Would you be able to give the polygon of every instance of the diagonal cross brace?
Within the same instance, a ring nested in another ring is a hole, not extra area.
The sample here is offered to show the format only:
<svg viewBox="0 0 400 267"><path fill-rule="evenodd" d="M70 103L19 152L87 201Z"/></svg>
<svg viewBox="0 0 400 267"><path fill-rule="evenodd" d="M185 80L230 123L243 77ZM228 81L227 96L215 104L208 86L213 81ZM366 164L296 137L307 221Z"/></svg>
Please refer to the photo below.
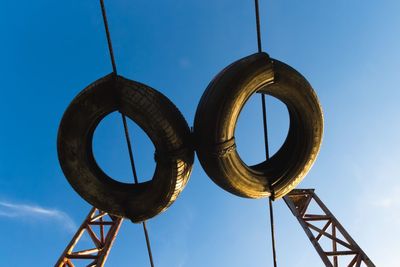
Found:
<svg viewBox="0 0 400 267"><path fill-rule="evenodd" d="M345 256L354 255L354 258L345 266L352 267L359 267L362 263L369 267L375 267L375 266L365 253L352 238L349 234L318 197L315 193L313 189L295 189L285 196L284 199L287 205L300 224L325 265L328 267L339 267L339 256ZM324 251L319 242L322 235L332 241L332 251ZM308 214L307 209L312 201L316 203L320 210L320 214ZM325 226L321 229L311 223L311 222L321 221L325 222ZM337 246L338 244L344 247L344 251L338 251ZM337 235L337 231L343 236L345 240L340 239ZM313 234L312 230L318 233L317 237ZM330 225L331 232L328 231Z"/></svg>
<svg viewBox="0 0 400 267"><path fill-rule="evenodd" d="M99 210L93 207L84 221L68 245L55 265L55 267L75 267L74 261L82 262L90 260L92 261L86 266L95 266L99 267L104 266L105 262L121 225L123 220L122 218L114 216ZM83 250L75 251L74 250L85 232L89 235L94 247ZM99 231L99 238L93 229L96 227ZM107 216L110 220L105 220ZM108 231L106 228L108 226Z"/></svg>

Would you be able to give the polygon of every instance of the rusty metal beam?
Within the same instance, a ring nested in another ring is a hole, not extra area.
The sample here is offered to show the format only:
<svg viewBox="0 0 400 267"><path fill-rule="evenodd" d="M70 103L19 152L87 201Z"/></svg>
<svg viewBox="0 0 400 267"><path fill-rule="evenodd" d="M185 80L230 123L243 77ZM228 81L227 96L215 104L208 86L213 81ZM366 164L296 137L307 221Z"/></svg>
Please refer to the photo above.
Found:
<svg viewBox="0 0 400 267"><path fill-rule="evenodd" d="M362 263L369 267L375 267L375 266L365 253L352 238L349 234L314 192L314 189L295 189L285 196L284 199L287 205L297 219L325 265L328 267L340 267L340 256L345 256L354 255L354 258L347 264L342 264L342 266L361 266ZM332 245L332 251L324 251L319 242L322 237L324 237L330 240ZM320 214L308 214L307 209L312 201L318 206ZM322 229L312 224L318 221L325 222L324 226ZM338 251L338 245L342 246L344 250ZM316 237L313 233L312 230L319 234ZM338 237L339 232L343 238Z"/></svg>
<svg viewBox="0 0 400 267"><path fill-rule="evenodd" d="M95 266L100 267L104 265L113 243L123 220L122 218L114 216L93 207L84 221L60 257L54 267L75 267L74 261L82 262L90 260L87 266ZM89 235L92 242L93 247L76 251L73 251L78 244L82 236L85 232ZM100 239L94 230L94 229L99 230ZM109 226L108 231L104 226Z"/></svg>

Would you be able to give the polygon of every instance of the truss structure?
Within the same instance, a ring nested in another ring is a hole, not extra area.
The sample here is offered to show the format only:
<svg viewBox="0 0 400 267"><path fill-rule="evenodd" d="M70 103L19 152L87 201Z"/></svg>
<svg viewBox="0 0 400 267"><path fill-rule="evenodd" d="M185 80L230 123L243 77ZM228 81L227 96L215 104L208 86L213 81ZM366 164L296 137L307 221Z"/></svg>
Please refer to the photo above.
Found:
<svg viewBox="0 0 400 267"><path fill-rule="evenodd" d="M95 266L99 267L104 265L113 243L123 220L122 218L114 216L93 207L65 250L55 265L56 267ZM84 246L89 244L89 248Z"/></svg>
<svg viewBox="0 0 400 267"><path fill-rule="evenodd" d="M373 263L318 197L314 192L314 189L295 189L284 197L285 202L300 224L324 263L328 267L337 267L341 266L354 267L376 267ZM78 267L76 266L103 267L123 220L122 218L108 214L93 207L65 250L55 265L57 267Z"/></svg>
<svg viewBox="0 0 400 267"><path fill-rule="evenodd" d="M376 267L360 247L357 244L314 192L314 189L295 189L285 196L284 199L289 208L297 219L322 260L327 267L337 267L341 266L356 267L366 266L367 267ZM311 210L313 208L316 210Z"/></svg>

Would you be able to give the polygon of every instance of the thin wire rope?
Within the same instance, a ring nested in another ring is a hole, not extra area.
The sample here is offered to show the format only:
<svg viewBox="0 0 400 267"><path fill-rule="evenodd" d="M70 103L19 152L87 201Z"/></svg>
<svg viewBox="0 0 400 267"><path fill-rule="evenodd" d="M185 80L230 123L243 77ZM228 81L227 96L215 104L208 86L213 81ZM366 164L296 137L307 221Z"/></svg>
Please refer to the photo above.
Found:
<svg viewBox="0 0 400 267"><path fill-rule="evenodd" d="M273 208L273 204L272 204L274 196L274 192L272 188L271 191L271 195L269 198L269 203L270 217L271 239L272 245L273 259L274 267L277 267L277 260L276 251L275 238L275 234L274 217Z"/></svg>
<svg viewBox="0 0 400 267"><path fill-rule="evenodd" d="M275 231L273 211L273 206L272 204L274 196L274 191L271 183L269 186L271 191L271 195L269 198L269 208L271 236L272 247L273 261L274 267L277 267L275 236ZM264 138L265 152L266 160L270 159L269 158L269 151L268 136L267 123L266 102L266 98L265 94L261 94L262 109L263 121L263 130ZM259 10L259 4L258 0L255 0L255 12L256 22L257 42L258 52L261 53L262 51L261 32Z"/></svg>
<svg viewBox="0 0 400 267"><path fill-rule="evenodd" d="M113 72L116 76L117 74L117 70L114 55L111 38L109 30L108 23L105 6L104 4L104 0L100 0L101 9L102 13L103 20L106 33L107 40L109 51L110 58L112 66Z"/></svg>
<svg viewBox="0 0 400 267"><path fill-rule="evenodd" d="M101 7L103 20L106 33L107 41L109 50L110 58L114 75L117 76L117 71L112 44L108 23L105 6L104 4L104 0L100 0L100 5ZM139 182L136 170L135 165L132 149L128 126L127 122L126 117L122 112L121 114L122 121L123 123L125 136L128 148L130 162L135 184L138 184ZM151 267L155 267L154 266L149 236L145 220L142 224L145 237L147 249L149 257Z"/></svg>
<svg viewBox="0 0 400 267"><path fill-rule="evenodd" d="M256 22L257 38L258 52L262 52L261 34L260 25L259 8L259 4L258 0L255 0L255 8Z"/></svg>
<svg viewBox="0 0 400 267"><path fill-rule="evenodd" d="M137 184L139 183L135 165L133 154L130 137L126 117L125 115L121 113L122 122L123 122L125 136L128 148L129 157L132 171L134 178L135 184Z"/></svg>
<svg viewBox="0 0 400 267"><path fill-rule="evenodd" d="M266 104L266 98L265 94L261 94L262 109L263 121L263 128L265 151L265 155L267 161L269 158L269 147L268 136L267 123ZM269 186L272 188L272 185Z"/></svg>
<svg viewBox="0 0 400 267"><path fill-rule="evenodd" d="M129 131L125 115L121 113L122 118L123 122L125 135L127 143L130 161L131 163L132 171L136 185L138 183L138 179L136 170L134 160L129 132ZM146 224L146 221L143 221L142 224L146 242L147 249L151 267L154 267L154 263L151 249L150 240Z"/></svg>

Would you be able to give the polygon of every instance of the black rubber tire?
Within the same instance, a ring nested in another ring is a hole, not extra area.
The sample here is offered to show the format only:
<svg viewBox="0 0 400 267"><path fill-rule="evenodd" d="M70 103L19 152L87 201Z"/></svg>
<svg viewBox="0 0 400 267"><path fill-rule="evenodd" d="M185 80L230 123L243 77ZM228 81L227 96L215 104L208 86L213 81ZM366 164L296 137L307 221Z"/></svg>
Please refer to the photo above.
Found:
<svg viewBox="0 0 400 267"><path fill-rule="evenodd" d="M272 59L265 53L256 53L235 62L219 73L209 85L202 97L196 112L194 124L194 132L197 144L196 150L200 163L210 178L218 185L229 192L242 197L255 198L267 197L271 195L271 186L274 192L274 198L282 197L295 188L308 172L315 160L319 151L322 140L323 130L323 114L317 97L311 86L303 76L291 67L279 61ZM248 99L257 92L268 94L281 100L287 107L290 119L290 125L288 135L282 147L268 160L254 166L247 166L241 159L236 150L234 135L237 120L242 109Z"/></svg>
<svg viewBox="0 0 400 267"><path fill-rule="evenodd" d="M191 173L194 157L194 151L191 141L191 134L185 119L172 102L159 92L143 84L111 74L96 81L81 92L71 103L62 118L58 134L58 155L60 164L65 175L71 185L79 195L92 205L111 214L128 218L135 222L143 221L153 217L165 210L173 203L185 186ZM151 181L135 184L122 183L113 179L103 172L94 159L92 148L92 142L94 130L103 118L115 110L124 114L140 126L152 141L156 149L156 170Z"/></svg>

